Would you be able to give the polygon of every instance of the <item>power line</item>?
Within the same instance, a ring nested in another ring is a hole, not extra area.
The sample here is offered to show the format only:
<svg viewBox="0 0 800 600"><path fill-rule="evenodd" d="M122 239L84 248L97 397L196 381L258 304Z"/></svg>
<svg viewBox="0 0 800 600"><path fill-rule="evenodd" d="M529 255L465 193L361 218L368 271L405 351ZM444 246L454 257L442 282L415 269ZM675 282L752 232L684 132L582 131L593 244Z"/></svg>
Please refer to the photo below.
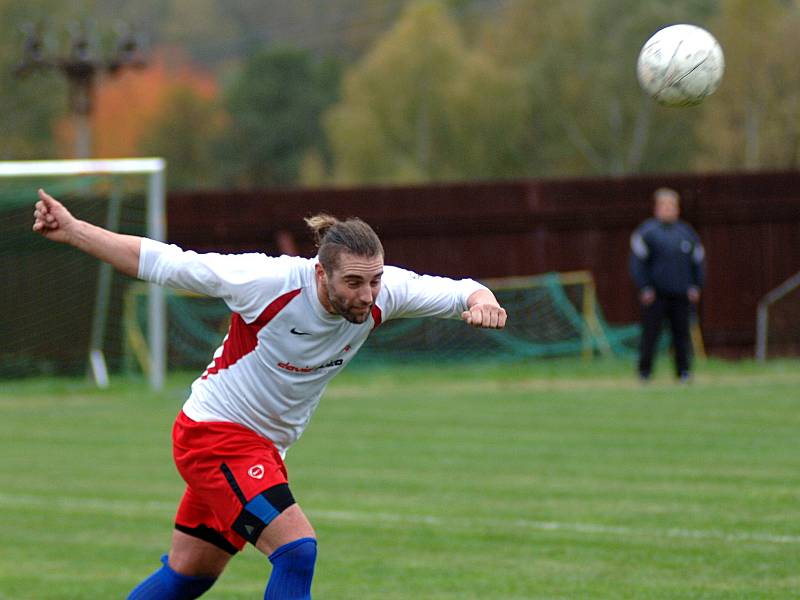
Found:
<svg viewBox="0 0 800 600"><path fill-rule="evenodd" d="M69 107L76 124L76 135L75 158L86 158L91 156L91 141L90 118L93 111L93 101L97 78L104 73L113 76L119 74L124 68L142 68L146 64L141 54L139 40L130 29L123 25L117 28L117 37L113 52L107 57L101 56L98 40L86 23L73 24L69 33L70 41L68 52L54 52L45 45L45 34L40 26L29 24L24 27L26 37L23 43L22 59L13 72L18 77L25 77L39 71L58 71L67 78L69 89Z"/></svg>

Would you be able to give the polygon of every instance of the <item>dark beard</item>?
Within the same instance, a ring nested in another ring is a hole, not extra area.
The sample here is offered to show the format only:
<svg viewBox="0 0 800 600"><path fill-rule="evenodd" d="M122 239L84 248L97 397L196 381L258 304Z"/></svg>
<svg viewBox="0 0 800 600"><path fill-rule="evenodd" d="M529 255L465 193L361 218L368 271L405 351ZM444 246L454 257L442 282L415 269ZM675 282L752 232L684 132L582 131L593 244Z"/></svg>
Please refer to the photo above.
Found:
<svg viewBox="0 0 800 600"><path fill-rule="evenodd" d="M369 317L372 311L368 310L361 314L352 313L337 297L330 293L328 295L328 299L332 307L336 312L339 315L349 322L355 324L363 324Z"/></svg>

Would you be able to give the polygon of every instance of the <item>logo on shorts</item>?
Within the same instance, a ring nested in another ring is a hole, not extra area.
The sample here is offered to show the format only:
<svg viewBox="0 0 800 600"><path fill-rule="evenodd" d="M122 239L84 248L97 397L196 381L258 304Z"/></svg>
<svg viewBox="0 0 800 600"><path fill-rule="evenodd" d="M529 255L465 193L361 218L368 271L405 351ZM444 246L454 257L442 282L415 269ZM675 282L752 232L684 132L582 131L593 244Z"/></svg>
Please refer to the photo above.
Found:
<svg viewBox="0 0 800 600"><path fill-rule="evenodd" d="M258 479L262 479L264 475L265 471L263 465L257 464L258 465L251 466L248 471L248 475L253 478Z"/></svg>

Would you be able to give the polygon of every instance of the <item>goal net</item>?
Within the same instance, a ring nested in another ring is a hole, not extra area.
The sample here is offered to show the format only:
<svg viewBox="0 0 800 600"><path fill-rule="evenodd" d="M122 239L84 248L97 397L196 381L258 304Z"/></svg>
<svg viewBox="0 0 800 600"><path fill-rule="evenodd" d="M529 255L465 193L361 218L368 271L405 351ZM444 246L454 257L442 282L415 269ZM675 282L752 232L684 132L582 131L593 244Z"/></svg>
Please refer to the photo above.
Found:
<svg viewBox="0 0 800 600"><path fill-rule="evenodd" d="M796 355L800 347L800 271L766 294L759 302L757 310L756 345L756 358L762 362L769 357Z"/></svg>
<svg viewBox="0 0 800 600"><path fill-rule="evenodd" d="M111 230L163 240L165 236L164 160L158 158L132 159L0 162L0 269L5 277L0 292L0 334L4 341L0 354L0 378L88 373L101 387L108 384L109 374L123 368L125 355L123 301L128 289L135 281L116 272L109 266L68 246L52 243L31 231L33 209L38 188L43 188L65 204L75 216ZM153 388L161 388L164 375L164 324L163 294L158 286L148 285L145 294L148 316L146 336L151 367L148 371Z"/></svg>
<svg viewBox="0 0 800 600"><path fill-rule="evenodd" d="M382 324L368 342L357 360L366 365L384 362L399 362L486 361L511 362L532 358L562 356L581 356L587 359L597 355L627 355L633 352L638 342L639 330L637 325L613 327L606 322L596 297L593 276L587 271L551 273L531 277L484 280L510 315L506 327L501 330L471 328L456 320L432 319L401 319Z"/></svg>
<svg viewBox="0 0 800 600"><path fill-rule="evenodd" d="M539 357L564 356L582 356L588 358L599 355L629 356L635 352L639 337L639 325L611 326L605 321L596 298L594 282L590 272L551 273L532 277L485 280L511 316L504 330L473 329L456 320L432 319L399 319L384 323L372 334L354 362L354 366L403 363L457 361L495 361L506 362ZM214 351L221 343L228 326L230 313L222 301L183 292L166 291L168 331L167 365L170 370L199 370L208 364ZM124 303L126 367L148 373L150 361L145 333L147 329L146 286L139 284L128 289Z"/></svg>

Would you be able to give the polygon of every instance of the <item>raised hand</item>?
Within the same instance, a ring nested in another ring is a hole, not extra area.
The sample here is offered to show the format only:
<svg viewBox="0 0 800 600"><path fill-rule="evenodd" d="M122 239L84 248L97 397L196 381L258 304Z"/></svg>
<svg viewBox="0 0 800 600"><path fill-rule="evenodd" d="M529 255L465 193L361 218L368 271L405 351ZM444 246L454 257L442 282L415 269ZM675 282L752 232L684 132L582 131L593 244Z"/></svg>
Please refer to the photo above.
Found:
<svg viewBox="0 0 800 600"><path fill-rule="evenodd" d="M69 242L70 229L74 227L76 220L66 208L59 202L40 188L38 194L39 199L35 204L33 231L39 233L48 239L58 242Z"/></svg>

